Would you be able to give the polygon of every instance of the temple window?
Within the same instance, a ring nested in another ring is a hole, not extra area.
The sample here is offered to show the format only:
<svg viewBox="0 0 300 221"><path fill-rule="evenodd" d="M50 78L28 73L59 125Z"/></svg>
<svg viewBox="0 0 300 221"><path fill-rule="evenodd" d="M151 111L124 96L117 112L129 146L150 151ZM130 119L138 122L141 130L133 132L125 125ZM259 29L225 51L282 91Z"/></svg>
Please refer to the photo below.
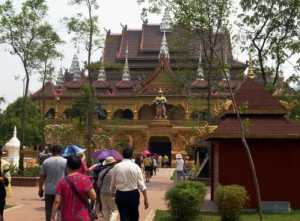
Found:
<svg viewBox="0 0 300 221"><path fill-rule="evenodd" d="M134 114L131 110L127 109L123 110L121 109L119 109L114 113L113 118L114 119L118 119L133 120L134 116Z"/></svg>
<svg viewBox="0 0 300 221"><path fill-rule="evenodd" d="M140 109L138 113L138 119L141 120L153 120L155 117L155 109L154 105L143 105Z"/></svg>
<svg viewBox="0 0 300 221"><path fill-rule="evenodd" d="M184 108L180 105L175 106L171 105L167 105L167 111L168 119L171 120L184 120L185 118L185 112Z"/></svg>
<svg viewBox="0 0 300 221"><path fill-rule="evenodd" d="M53 108L51 108L46 112L45 117L47 119L55 119L55 109Z"/></svg>

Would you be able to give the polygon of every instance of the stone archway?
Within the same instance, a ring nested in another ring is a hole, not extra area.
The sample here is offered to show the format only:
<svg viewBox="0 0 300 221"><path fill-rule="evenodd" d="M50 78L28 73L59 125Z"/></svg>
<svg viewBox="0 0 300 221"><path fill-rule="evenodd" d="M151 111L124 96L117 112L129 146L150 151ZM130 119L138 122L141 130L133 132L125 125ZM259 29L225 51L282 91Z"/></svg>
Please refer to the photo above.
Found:
<svg viewBox="0 0 300 221"><path fill-rule="evenodd" d="M113 119L118 119L133 120L134 116L134 114L132 110L128 109L122 110L123 109L118 109L118 110L114 112L113 117Z"/></svg>
<svg viewBox="0 0 300 221"><path fill-rule="evenodd" d="M185 118L185 112L184 108L180 105L167 105L167 111L168 119L171 120L184 120Z"/></svg>
<svg viewBox="0 0 300 221"><path fill-rule="evenodd" d="M150 137L148 145L149 145L149 150L152 154L153 153L163 156L167 155L169 158L169 165L171 165L172 153L172 144L170 138L166 136L154 136Z"/></svg>
<svg viewBox="0 0 300 221"><path fill-rule="evenodd" d="M51 119L51 120L55 119L55 109L53 108L48 108L50 109L46 112L45 117L47 119Z"/></svg>
<svg viewBox="0 0 300 221"><path fill-rule="evenodd" d="M150 105L146 104L144 105L140 108L140 109L138 113L138 116L139 120L153 120L155 117L155 109L154 105Z"/></svg>

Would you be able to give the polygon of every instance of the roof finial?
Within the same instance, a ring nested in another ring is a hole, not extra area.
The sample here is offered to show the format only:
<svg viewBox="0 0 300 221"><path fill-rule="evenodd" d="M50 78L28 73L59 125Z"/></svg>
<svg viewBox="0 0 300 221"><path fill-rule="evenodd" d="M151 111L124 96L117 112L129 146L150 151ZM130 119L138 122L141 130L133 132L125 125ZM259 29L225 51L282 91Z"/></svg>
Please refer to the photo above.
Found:
<svg viewBox="0 0 300 221"><path fill-rule="evenodd" d="M252 58L251 51L249 51L249 62L247 76L249 79L255 79L256 76L255 75L253 67L253 62Z"/></svg>
<svg viewBox="0 0 300 221"><path fill-rule="evenodd" d="M106 81L107 77L106 79L106 74L104 64L104 55L103 55L100 62L100 68L98 76L98 81Z"/></svg>
<svg viewBox="0 0 300 221"><path fill-rule="evenodd" d="M199 56L199 58L197 72L197 76L196 80L204 80L204 72L202 64L202 48L200 43Z"/></svg>
<svg viewBox="0 0 300 221"><path fill-rule="evenodd" d="M129 71L128 58L128 42L127 44L125 54L125 61L123 73L122 78L123 81L130 81L131 79Z"/></svg>
<svg viewBox="0 0 300 221"><path fill-rule="evenodd" d="M168 45L166 36L166 32L164 30L163 35L160 49L159 58L165 57L164 58L168 59L170 58Z"/></svg>
<svg viewBox="0 0 300 221"><path fill-rule="evenodd" d="M170 32L171 30L171 18L169 12L170 11L168 7L166 7L164 11L164 13L161 24L160 23L160 28L161 32Z"/></svg>
<svg viewBox="0 0 300 221"><path fill-rule="evenodd" d="M69 72L72 74L73 74L73 80L76 81L80 80L81 78L81 73L79 60L77 54L74 54L71 65Z"/></svg>

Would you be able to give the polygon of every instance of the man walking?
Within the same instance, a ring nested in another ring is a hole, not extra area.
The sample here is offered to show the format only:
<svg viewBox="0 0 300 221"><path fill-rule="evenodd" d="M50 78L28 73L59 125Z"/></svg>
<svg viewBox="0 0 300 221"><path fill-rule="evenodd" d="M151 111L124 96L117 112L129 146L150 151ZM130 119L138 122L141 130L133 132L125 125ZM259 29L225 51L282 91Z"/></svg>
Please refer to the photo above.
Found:
<svg viewBox="0 0 300 221"><path fill-rule="evenodd" d="M140 195L139 191L141 191L143 195L144 199L144 205L146 210L149 206L147 194L146 187L142 172L139 166L134 163L130 160L133 155L133 150L127 147L123 150L123 154L124 160L116 165L112 170L112 175L111 188L112 192L116 192L116 196L115 200L119 211L120 217L120 221L139 221L139 209Z"/></svg>
<svg viewBox="0 0 300 221"><path fill-rule="evenodd" d="M39 186L39 190L38 194L42 198L45 191L45 207L46 221L50 221L51 219L52 206L55 198L56 191L56 187L59 180L64 176L66 169L66 159L65 159L59 155L61 152L61 147L55 144L52 148L52 156L44 161L41 168L40 175ZM43 186L45 186L45 190L44 192Z"/></svg>

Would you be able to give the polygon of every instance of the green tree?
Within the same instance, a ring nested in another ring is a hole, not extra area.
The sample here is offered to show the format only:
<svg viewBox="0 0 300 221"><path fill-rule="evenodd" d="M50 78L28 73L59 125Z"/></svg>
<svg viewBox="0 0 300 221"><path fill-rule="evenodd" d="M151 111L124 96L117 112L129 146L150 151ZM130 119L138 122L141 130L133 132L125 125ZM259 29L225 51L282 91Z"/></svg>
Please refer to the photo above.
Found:
<svg viewBox="0 0 300 221"><path fill-rule="evenodd" d="M58 52L58 48L57 50L58 45L62 44L63 42L58 34L54 31L52 26L51 26L47 24L41 28L41 32L43 32L44 39L43 40L43 44L39 45L37 52L40 65L39 70L38 69L40 76L40 80L42 83L42 88L44 92L45 83L48 81L52 81L54 77L54 70L55 70L53 62L57 59L62 57L62 54ZM45 100L43 95L42 106L42 113L46 113L45 112ZM44 120L44 114L42 116Z"/></svg>
<svg viewBox="0 0 300 221"><path fill-rule="evenodd" d="M242 43L248 48L249 44L253 47L264 83L264 84L271 83L275 86L278 80L280 72L280 68L287 60L293 56L297 58L299 63L300 41L300 33L299 29L300 21L300 0L241 0L240 5L243 11L239 16L241 18L240 25L245 32L246 36L246 41ZM275 64L275 68L267 68L267 64L271 62ZM275 74L272 82L268 82L271 80L268 76L270 72Z"/></svg>
<svg viewBox="0 0 300 221"><path fill-rule="evenodd" d="M12 103L8 105L6 109L0 117L1 121L0 122L0 142L4 143L8 141L11 137L13 133L14 126L16 126L18 130L19 134L23 134L23 129L26 137L26 141L22 145L28 146L39 145L42 141L43 134L43 130L40 110L36 104L32 100L28 98L26 108L27 116L26 114L27 121L25 129L21 127L21 121L23 110L23 98L19 98Z"/></svg>
<svg viewBox="0 0 300 221"><path fill-rule="evenodd" d="M95 12L99 7L97 0L72 0L70 4L77 5L84 5L87 11L88 16L86 17L79 13L76 17L66 18L68 28L69 32L73 34L73 40L77 43L83 44L87 53L87 61L86 66L88 73L88 84L84 87L89 87L89 89L86 89L84 94L87 96L87 105L85 111L86 120L85 121L85 134L87 150L87 159L90 164L90 155L93 143L92 139L94 130L93 125L93 121L95 110L95 96L92 84L95 77L94 71L92 69L92 57L95 50L100 48L101 42L100 38L100 33L98 23L98 17L94 15Z"/></svg>
<svg viewBox="0 0 300 221"><path fill-rule="evenodd" d="M46 36L45 27L50 27L45 20L46 14L48 9L45 0L27 0L23 2L20 11L14 8L12 0L5 0L0 6L0 42L10 46L9 52L19 58L23 66L26 82L24 92L23 106L20 119L21 137L20 162L19 165L21 173L24 171L24 159L23 146L26 142L25 131L27 120L27 112L28 108L26 107L28 98L29 83L32 75L38 71L40 67L39 50L43 44Z"/></svg>

